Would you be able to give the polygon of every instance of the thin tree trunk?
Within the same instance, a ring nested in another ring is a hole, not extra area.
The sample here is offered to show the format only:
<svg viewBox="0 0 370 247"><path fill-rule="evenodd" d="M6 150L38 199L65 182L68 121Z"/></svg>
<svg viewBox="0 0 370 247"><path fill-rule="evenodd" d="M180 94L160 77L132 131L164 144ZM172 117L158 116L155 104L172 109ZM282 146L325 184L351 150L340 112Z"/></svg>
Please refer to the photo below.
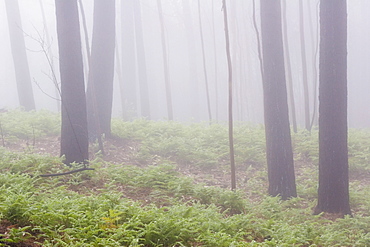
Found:
<svg viewBox="0 0 370 247"><path fill-rule="evenodd" d="M134 4L134 16L135 24L136 46L136 51L138 63L138 75L140 90L141 113L142 117L149 119L151 118L150 106L149 99L149 89L147 79L147 75L146 60L144 42L142 26L141 8L141 4L139 0L133 0Z"/></svg>
<svg viewBox="0 0 370 247"><path fill-rule="evenodd" d="M47 52L48 59L50 62L50 69L52 74L54 74L55 70L54 57L51 47L50 35L48 30L47 21L45 15L44 9L43 2L42 0L39 0L40 7L42 15L43 23L46 39L47 44L47 48L46 52ZM58 113L61 109L60 96L60 90L57 79L56 79L55 75L52 75L51 77L53 81L55 88L55 96Z"/></svg>
<svg viewBox="0 0 370 247"><path fill-rule="evenodd" d="M128 118L126 118L125 105L126 105L124 95L124 91L125 91L123 78L122 71L121 66L122 68L120 57L121 59L118 47L117 40L116 41L115 57L116 65L116 70L118 81L119 86L120 90L120 95L122 111L122 117L124 120L128 120Z"/></svg>
<svg viewBox="0 0 370 247"><path fill-rule="evenodd" d="M283 34L284 54L285 62L287 77L288 98L289 104L290 114L292 122L294 132L297 133L297 121L296 116L295 101L293 85L292 77L292 73L290 55L290 50L288 37L287 32L287 23L286 4L286 0L282 0L282 16Z"/></svg>
<svg viewBox="0 0 370 247"><path fill-rule="evenodd" d="M301 52L302 66L302 70L303 74L302 75L303 83L304 101L305 123L305 128L309 131L311 131L310 112L309 88L308 84L307 69L306 47L305 40L305 34L304 19L303 4L303 0L299 0L299 13L300 19L299 17L300 29L300 34Z"/></svg>
<svg viewBox="0 0 370 247"><path fill-rule="evenodd" d="M135 48L135 34L134 11L133 2L138 0L121 0L121 27L122 39L121 44L122 78L122 83L120 83L121 96L123 116L124 120L131 120L138 116L138 110L137 87L137 78L136 74L137 68L137 62Z"/></svg>
<svg viewBox="0 0 370 247"><path fill-rule="evenodd" d="M212 27L213 39L214 57L214 76L215 94L215 119L217 123L219 117L218 115L219 113L218 100L219 102L218 89L218 66L217 51L216 40L215 23L214 14L215 16L214 9L214 1L212 1Z"/></svg>
<svg viewBox="0 0 370 247"><path fill-rule="evenodd" d="M200 115L201 109L199 102L199 81L197 73L197 69L196 62L198 58L198 55L196 51L194 29L193 20L193 16L190 7L189 0L182 0L183 7L184 23L185 28L187 45L188 55L188 67L189 69L187 95L188 93L189 102L188 113L190 117L194 118L195 121L199 121L201 119Z"/></svg>
<svg viewBox="0 0 370 247"><path fill-rule="evenodd" d="M210 101L209 86L207 72L205 52L204 43L203 31L202 24L201 11L200 4L200 0L198 0L198 17L200 29L200 36L201 42L202 54L203 68L206 91L207 106L209 118L209 121L211 124L212 120L212 115Z"/></svg>
<svg viewBox="0 0 370 247"><path fill-rule="evenodd" d="M86 80L88 77L89 72L90 62L91 51L89 41L89 35L88 33L86 20L83 3L82 0L78 0L79 9L81 14L82 24L84 32L85 43L86 55L87 60L87 64L85 63L84 67L85 75Z"/></svg>
<svg viewBox="0 0 370 247"><path fill-rule="evenodd" d="M264 77L263 64L262 51L261 42L260 33L258 29L256 17L256 9L255 0L253 0L253 26L255 30L256 34L257 44L257 50L260 68L260 71L262 79L262 83L264 83Z"/></svg>
<svg viewBox="0 0 370 247"><path fill-rule="evenodd" d="M23 32L18 0L5 0L5 4L7 15L8 23L11 45L11 49L12 53L16 79L18 94L20 104L26 111L35 110L35 104L30 73L27 56L25 42Z"/></svg>
<svg viewBox="0 0 370 247"><path fill-rule="evenodd" d="M168 118L169 120L173 120L173 110L172 97L170 80L169 75L169 69L167 51L167 47L165 35L164 23L162 9L161 0L157 0L158 11L160 23L161 31L162 52L163 56L164 75L165 81L166 96L167 108Z"/></svg>
<svg viewBox="0 0 370 247"><path fill-rule="evenodd" d="M313 126L313 125L317 123L318 119L317 118L317 114L318 96L317 98L318 89L317 84L318 86L318 79L317 64L319 41L319 19L318 15L319 13L319 9L318 11L320 1L318 1L316 6L317 20L317 24L316 28L317 32L317 37L315 42L314 39L313 28L312 21L312 15L311 11L310 2L307 2L309 15L309 25L311 37L311 43L313 47L312 59L313 81L313 112L311 120L311 130Z"/></svg>
<svg viewBox="0 0 370 247"><path fill-rule="evenodd" d="M228 107L229 129L229 146L231 173L231 189L234 190L236 189L236 177L234 152L233 129L233 92L232 71L232 67L230 49L229 33L228 26L227 8L226 4L226 0L223 0L224 25L226 45L226 51L228 67L228 74L229 100Z"/></svg>

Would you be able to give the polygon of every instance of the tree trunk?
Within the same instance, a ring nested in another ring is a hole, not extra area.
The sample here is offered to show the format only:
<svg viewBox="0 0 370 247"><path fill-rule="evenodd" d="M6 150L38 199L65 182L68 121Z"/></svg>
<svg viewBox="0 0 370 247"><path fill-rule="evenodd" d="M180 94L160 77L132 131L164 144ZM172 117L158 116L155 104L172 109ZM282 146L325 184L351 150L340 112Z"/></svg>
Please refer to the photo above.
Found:
<svg viewBox="0 0 370 247"><path fill-rule="evenodd" d="M305 124L305 128L309 131L311 131L310 110L309 89L308 83L307 68L306 48L305 39L304 17L303 8L303 0L299 0L299 14L300 32L301 54L302 65L302 69L303 75L302 73L303 84L304 102Z"/></svg>
<svg viewBox="0 0 370 247"><path fill-rule="evenodd" d="M167 46L166 42L165 33L164 23L162 9L161 0L157 0L157 4L160 23L161 33L162 51L163 57L164 77L165 81L166 97L168 120L173 120L173 110L172 97L170 80L169 75L169 69L167 51Z"/></svg>
<svg viewBox="0 0 370 247"><path fill-rule="evenodd" d="M206 59L205 54L204 41L203 32L201 15L200 0L198 0L198 13L199 27L201 44L202 54L203 70L204 74L205 88L206 96L209 121L211 124L212 120L212 117L210 101L209 88L208 78L207 73Z"/></svg>
<svg viewBox="0 0 370 247"><path fill-rule="evenodd" d="M88 158L88 136L87 123L86 104L82 58L80 30L77 5L77 1L73 0L55 0L59 54L59 59L61 82L62 116L61 139L61 155L65 156L64 162L68 165L74 162L81 163L87 162Z"/></svg>
<svg viewBox="0 0 370 247"><path fill-rule="evenodd" d="M232 72L232 66L230 50L229 32L228 25L227 9L226 2L227 1L223 0L224 25L225 34L226 46L226 50L228 69L228 77L229 99L228 108L229 124L229 145L230 153L229 151L230 156L231 174L231 189L234 190L236 189L236 179L235 162L234 153L233 130L233 93Z"/></svg>
<svg viewBox="0 0 370 247"><path fill-rule="evenodd" d="M215 103L215 117L216 123L219 119L219 116L218 118L219 112L219 108L218 104L219 100L218 79L218 63L217 50L216 41L215 22L215 16L214 7L214 3L212 0L212 27L213 43L214 63L214 75Z"/></svg>
<svg viewBox="0 0 370 247"><path fill-rule="evenodd" d="M123 116L124 120L131 120L138 116L137 95L137 84L136 69L137 71L136 62L137 64L135 49L134 11L133 6L133 2L138 0L121 0L121 22L122 42L121 46L122 52L121 51L122 71L122 81L120 84L122 106Z"/></svg>
<svg viewBox="0 0 370 247"><path fill-rule="evenodd" d="M336 213L342 215L351 214L349 202L348 152L347 139L347 134L348 130L347 123L347 13L345 0L326 0L320 2L320 54L319 77L319 154L319 175L318 204L315 209L316 214L321 212Z"/></svg>
<svg viewBox="0 0 370 247"><path fill-rule="evenodd" d="M90 62L91 54L91 52L89 40L89 34L87 28L86 18L85 15L84 6L82 0L78 0L78 4L81 16L83 30L84 32L84 37L86 53L87 64L85 60L85 64L84 69L86 79L88 78Z"/></svg>
<svg viewBox="0 0 370 247"><path fill-rule="evenodd" d="M135 24L136 46L136 51L138 63L138 75L140 91L141 112L141 116L150 119L151 117L149 98L149 89L147 79L147 75L146 60L144 42L142 26L141 9L141 4L139 0L133 0L134 4L134 16Z"/></svg>
<svg viewBox="0 0 370 247"><path fill-rule="evenodd" d="M45 31L46 40L46 44L47 45L42 48L45 49L45 55L48 56L48 60L50 68L52 75L51 77L53 81L53 83L55 87L55 94L56 104L58 112L60 112L61 108L60 95L60 89L55 74L55 69L54 56L51 47L50 35L48 29L47 21L45 15L44 9L43 2L42 0L39 0L40 7L42 15L43 22L43 26Z"/></svg>
<svg viewBox="0 0 370 247"><path fill-rule="evenodd" d="M318 82L317 61L318 54L319 40L319 9L318 11L320 0L317 0L316 7L316 14L317 20L316 25L316 41L314 38L313 24L313 20L311 10L311 3L307 1L307 5L309 20L309 26L311 39L312 49L313 50L312 55L312 66L313 80L312 84L313 88L313 111L311 119L311 124L310 128L312 129L312 127L318 123L318 119L317 115L318 109L318 96L317 98L318 90Z"/></svg>
<svg viewBox="0 0 370 247"><path fill-rule="evenodd" d="M186 38L188 54L188 66L189 70L188 85L187 91L189 106L187 110L190 117L194 118L195 121L199 121L201 118L201 112L202 108L199 103L199 79L198 79L196 62L198 58L197 51L196 53L195 38L194 30L193 17L192 12L191 12L189 0L182 0L183 7L184 23L186 34Z"/></svg>
<svg viewBox="0 0 370 247"><path fill-rule="evenodd" d="M21 106L27 111L35 109L35 104L30 74L28 62L22 25L19 7L18 0L5 0L5 3L7 15L11 47L15 72L19 101Z"/></svg>
<svg viewBox="0 0 370 247"><path fill-rule="evenodd" d="M263 53L263 75L264 103L266 142L266 151L268 168L269 192L270 196L280 196L283 200L296 196L296 191L294 169L293 155L291 141L286 88L283 47L281 17L281 8L280 1L260 0L261 20L261 29Z"/></svg>
<svg viewBox="0 0 370 247"><path fill-rule="evenodd" d="M297 122L296 115L295 102L293 85L292 74L290 55L289 40L288 41L287 28L287 23L286 4L286 0L282 0L282 14L283 36L284 54L285 62L287 77L286 79L288 91L288 98L290 114L294 132L297 133Z"/></svg>
<svg viewBox="0 0 370 247"><path fill-rule="evenodd" d="M114 63L115 55L115 0L94 0L94 18L92 42L91 58L89 72L87 98L89 133L90 140L96 138L102 134L109 136L111 135L111 121L113 94Z"/></svg>

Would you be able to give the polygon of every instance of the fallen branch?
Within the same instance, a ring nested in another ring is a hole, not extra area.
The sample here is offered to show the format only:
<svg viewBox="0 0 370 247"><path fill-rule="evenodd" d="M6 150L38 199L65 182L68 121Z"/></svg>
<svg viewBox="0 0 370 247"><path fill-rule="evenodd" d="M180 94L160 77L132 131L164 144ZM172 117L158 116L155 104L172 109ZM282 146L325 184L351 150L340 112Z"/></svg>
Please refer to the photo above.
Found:
<svg viewBox="0 0 370 247"><path fill-rule="evenodd" d="M59 176L71 174L87 170L96 170L93 168L82 168L74 170L67 172L62 173L50 174L44 174L38 176L42 177L50 177Z"/></svg>

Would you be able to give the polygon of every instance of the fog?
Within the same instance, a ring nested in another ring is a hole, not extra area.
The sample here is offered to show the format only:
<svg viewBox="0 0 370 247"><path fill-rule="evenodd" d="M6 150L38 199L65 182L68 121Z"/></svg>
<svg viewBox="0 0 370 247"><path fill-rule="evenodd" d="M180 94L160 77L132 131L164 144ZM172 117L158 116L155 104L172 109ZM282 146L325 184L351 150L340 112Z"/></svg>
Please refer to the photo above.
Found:
<svg viewBox="0 0 370 247"><path fill-rule="evenodd" d="M181 0L162 0L165 35L167 46L169 74L173 103L174 119L180 121L208 121L207 101L198 16L198 0L189 0L190 11L186 13ZM234 112L236 120L258 123L263 123L262 85L257 50L256 33L253 26L253 9L252 0L228 1L231 54L233 66L234 90ZM47 26L44 25L40 4L40 0L18 0L22 19L22 28L25 39L34 95L37 109L58 110L55 98L55 87L51 78L51 70L45 52L50 47L53 55L55 74L59 77L58 53L54 2L42 0ZM349 0L348 5L348 68L349 126L359 128L370 127L370 49L370 17L368 13L370 2L366 0ZM210 100L213 119L224 122L227 118L227 67L224 30L221 0L201 0L202 31L204 36L206 69L209 86ZM161 35L157 4L156 0L140 0L146 61L146 70L149 85L151 120L167 119L167 111L164 80ZM11 50L7 17L4 1L0 1L0 108L15 108L19 106L13 60ZM304 126L304 106L301 52L298 1L287 1L287 30L292 70L292 77L298 122L300 126ZM313 115L314 80L313 63L318 69L318 58L315 54L318 38L318 15L317 1L306 0L304 14L308 80L310 84L310 108ZM120 101L120 93L118 76L115 72L115 81L113 111L114 117L121 117L123 113ZM93 0L83 0L90 43L92 34ZM122 44L121 1L117 0L117 25L117 42L116 49L122 54ZM258 0L255 16L259 24ZM86 47L82 40L82 52L86 57ZM46 27L49 33L50 46L47 44ZM311 18L309 18L308 3L311 9ZM136 59L119 57L128 61ZM83 41L85 35L81 27ZM140 94L136 91L138 99Z"/></svg>

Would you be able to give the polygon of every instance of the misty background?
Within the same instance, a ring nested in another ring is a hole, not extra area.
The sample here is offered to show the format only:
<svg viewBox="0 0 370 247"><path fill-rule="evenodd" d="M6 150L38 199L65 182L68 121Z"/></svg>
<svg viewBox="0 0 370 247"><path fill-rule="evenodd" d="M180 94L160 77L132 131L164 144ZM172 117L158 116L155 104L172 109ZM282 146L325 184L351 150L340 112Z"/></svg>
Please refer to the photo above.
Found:
<svg viewBox="0 0 370 247"><path fill-rule="evenodd" d="M222 7L222 0L200 0L200 13L197 0L162 0L163 13L173 105L174 120L183 121L209 121L199 22L199 13L201 17L204 40L206 72L209 85L210 101L213 120L227 121L227 67ZM228 2L231 53L233 66L234 100L234 115L236 120L258 123L263 123L263 105L262 85L258 57L256 32L253 26L253 0L236 0ZM50 48L54 63L55 73L59 81L58 53L54 1L42 1L46 23L44 22L40 0L19 0L23 31L25 38L28 59L37 109L58 110L55 87L51 77L51 69L44 51ZM364 0L350 0L348 6L348 117L350 127L363 128L370 128L370 47L370 17L368 13L370 1ZM151 114L151 119L156 120L166 119L167 115L160 24L156 0L138 0L141 7L144 42ZM292 80L299 126L304 127L304 105L299 17L298 1L286 0L287 31L292 71ZM19 106L13 60L11 51L8 24L4 0L0 2L0 108L15 108ZM313 73L314 63L318 69L318 55L315 57L318 38L318 1L305 0L304 5L304 17L308 80L309 84L311 116L314 108L314 82L319 79ZM121 34L125 30L121 20L122 12L121 1L117 0L116 7L117 14L116 23L117 36L116 45L116 56L122 62L135 62L135 57L122 57L122 47L124 36L131 40L136 38ZM115 73L113 117L121 117L123 113L120 101L119 73ZM92 36L93 0L82 0L86 17L89 42ZM86 58L83 28L81 28L83 54ZM256 17L259 26L259 8L257 0ZM189 9L184 8L184 2L189 2ZM137 86L137 98L140 95Z"/></svg>

